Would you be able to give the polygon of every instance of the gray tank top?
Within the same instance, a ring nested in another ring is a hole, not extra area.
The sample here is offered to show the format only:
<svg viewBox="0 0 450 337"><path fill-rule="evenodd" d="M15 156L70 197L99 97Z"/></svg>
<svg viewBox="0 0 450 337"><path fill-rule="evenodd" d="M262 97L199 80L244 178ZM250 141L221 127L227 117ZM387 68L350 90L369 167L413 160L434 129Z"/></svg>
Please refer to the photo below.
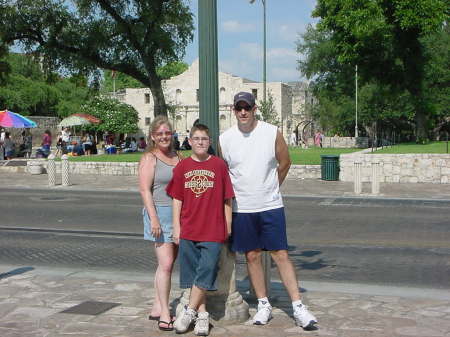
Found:
<svg viewBox="0 0 450 337"><path fill-rule="evenodd" d="M155 173L154 180L152 188L152 192L154 204L158 206L172 206L172 198L166 193L166 188L171 179L173 174L172 171L174 167L165 163L157 158L156 157Z"/></svg>

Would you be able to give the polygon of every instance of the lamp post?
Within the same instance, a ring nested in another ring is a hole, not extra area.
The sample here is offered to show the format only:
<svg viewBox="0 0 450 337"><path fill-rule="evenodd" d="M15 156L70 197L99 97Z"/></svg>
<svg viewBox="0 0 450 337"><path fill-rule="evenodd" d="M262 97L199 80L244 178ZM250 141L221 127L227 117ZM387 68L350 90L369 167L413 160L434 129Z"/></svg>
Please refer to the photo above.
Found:
<svg viewBox="0 0 450 337"><path fill-rule="evenodd" d="M358 67L356 64L355 69L355 138L358 137Z"/></svg>
<svg viewBox="0 0 450 337"><path fill-rule="evenodd" d="M266 90L266 0L261 0L263 7L263 101L266 102L267 93ZM271 258L269 252L263 252L262 256L262 260L263 270L265 278L265 283L267 295L269 296L271 288L270 285L270 280ZM250 4L254 4L255 0L249 0Z"/></svg>
<svg viewBox="0 0 450 337"><path fill-rule="evenodd" d="M261 0L261 1L263 5L263 95L264 103L266 100L266 92L267 94L266 87L266 0ZM252 5L255 1L256 0L249 0L249 1Z"/></svg>

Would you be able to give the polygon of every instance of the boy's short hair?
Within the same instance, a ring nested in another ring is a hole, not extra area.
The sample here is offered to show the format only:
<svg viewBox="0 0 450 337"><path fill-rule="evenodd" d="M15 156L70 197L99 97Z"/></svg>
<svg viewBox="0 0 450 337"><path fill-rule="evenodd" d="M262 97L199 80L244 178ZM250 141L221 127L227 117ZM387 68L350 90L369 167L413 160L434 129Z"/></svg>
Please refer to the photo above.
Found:
<svg viewBox="0 0 450 337"><path fill-rule="evenodd" d="M198 123L199 124L196 124L192 127L190 132L189 137L192 138L193 134L197 131L201 131L205 132L208 136L208 137L210 136L209 132L209 128L206 125Z"/></svg>

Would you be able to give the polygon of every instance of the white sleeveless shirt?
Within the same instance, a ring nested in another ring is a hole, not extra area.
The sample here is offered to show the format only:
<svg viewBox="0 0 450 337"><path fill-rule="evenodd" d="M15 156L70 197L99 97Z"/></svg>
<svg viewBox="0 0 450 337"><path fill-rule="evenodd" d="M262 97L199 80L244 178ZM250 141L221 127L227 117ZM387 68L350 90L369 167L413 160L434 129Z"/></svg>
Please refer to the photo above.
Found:
<svg viewBox="0 0 450 337"><path fill-rule="evenodd" d="M238 129L237 125L232 127L224 132L220 137L220 143L223 159L227 162L233 187L235 194L235 198L233 202L233 212L248 213L259 212L283 207L283 202L279 189L278 170L277 172L278 163L275 156L275 143L277 135L277 127L259 120L256 126L250 133L244 133Z"/></svg>

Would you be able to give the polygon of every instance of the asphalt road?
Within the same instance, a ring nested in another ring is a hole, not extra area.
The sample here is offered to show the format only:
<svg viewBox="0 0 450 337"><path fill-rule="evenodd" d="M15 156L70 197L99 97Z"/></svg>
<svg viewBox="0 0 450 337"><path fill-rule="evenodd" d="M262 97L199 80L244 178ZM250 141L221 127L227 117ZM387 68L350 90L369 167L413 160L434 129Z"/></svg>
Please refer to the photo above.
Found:
<svg viewBox="0 0 450 337"><path fill-rule="evenodd" d="M291 257L298 268L300 279L330 281L341 281L450 289L450 208L448 203L395 200L367 200L347 198L285 198ZM106 193L18 190L2 190L0 194L0 263L42 266L66 266L133 271L145 271L154 266L155 259L150 245L142 240L141 201L137 193ZM238 256L238 276L245 276L245 265L242 256Z"/></svg>

